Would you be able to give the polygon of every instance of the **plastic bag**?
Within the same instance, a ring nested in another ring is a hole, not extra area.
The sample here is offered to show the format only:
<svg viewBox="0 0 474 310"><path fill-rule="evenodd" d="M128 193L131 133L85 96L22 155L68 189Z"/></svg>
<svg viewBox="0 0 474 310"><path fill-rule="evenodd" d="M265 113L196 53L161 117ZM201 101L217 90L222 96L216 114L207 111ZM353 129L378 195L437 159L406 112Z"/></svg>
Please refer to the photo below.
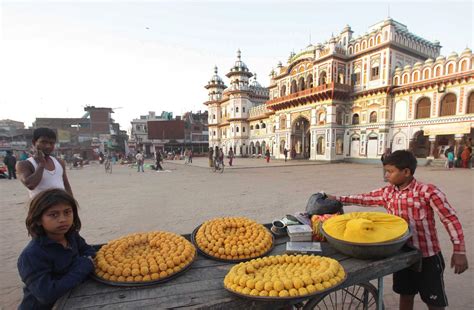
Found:
<svg viewBox="0 0 474 310"><path fill-rule="evenodd" d="M306 211L310 216L314 215L333 214L340 213L338 214L343 214L343 208L342 203L336 200L331 200L327 199L327 195L324 193L317 193L312 195L309 199L306 207Z"/></svg>
<svg viewBox="0 0 474 310"><path fill-rule="evenodd" d="M311 225L313 232L313 241L325 242L327 240L321 232L321 227L324 222L328 219L339 215L339 213L334 214L314 215L311 218Z"/></svg>

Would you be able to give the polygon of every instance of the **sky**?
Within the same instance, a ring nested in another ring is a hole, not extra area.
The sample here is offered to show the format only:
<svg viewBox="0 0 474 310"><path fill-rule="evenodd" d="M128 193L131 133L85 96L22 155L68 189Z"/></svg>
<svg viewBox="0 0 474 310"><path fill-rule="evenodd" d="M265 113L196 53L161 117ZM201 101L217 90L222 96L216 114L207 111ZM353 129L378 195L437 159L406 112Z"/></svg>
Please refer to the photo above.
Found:
<svg viewBox="0 0 474 310"><path fill-rule="evenodd" d="M0 5L0 119L11 119L24 122L29 127L36 117L82 117L85 106L109 107L114 108L113 118L125 129L129 129L131 120L152 111L171 111L177 116L186 111L206 110L203 102L207 100L207 91L203 88L213 74L213 66L218 65L220 75L228 85L225 75L235 62L237 48L242 50L242 59L264 87L269 84L269 73L281 61L285 64L291 51L298 52L310 43L314 44L328 40L332 33L338 34L347 23L351 26L355 37L368 32L368 27L390 16L408 27L409 31L431 41L440 40L442 47L441 53L448 56L453 50L459 53L467 47L473 48L473 1L344 1L215 1L117 1L69 0L43 1L3 0Z"/></svg>

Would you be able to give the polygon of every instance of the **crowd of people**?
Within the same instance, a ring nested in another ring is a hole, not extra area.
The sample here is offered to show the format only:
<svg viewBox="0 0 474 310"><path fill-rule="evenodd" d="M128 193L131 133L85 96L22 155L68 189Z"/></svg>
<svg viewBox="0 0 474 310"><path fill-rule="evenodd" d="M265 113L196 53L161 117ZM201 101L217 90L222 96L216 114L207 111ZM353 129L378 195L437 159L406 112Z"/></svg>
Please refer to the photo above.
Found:
<svg viewBox="0 0 474 310"><path fill-rule="evenodd" d="M462 168L472 168L472 161L473 157L472 152L472 147L463 145L459 146L455 157L455 147L451 145L445 150L444 155L446 159L446 165L445 163L446 168L450 169L454 169L455 167Z"/></svg>

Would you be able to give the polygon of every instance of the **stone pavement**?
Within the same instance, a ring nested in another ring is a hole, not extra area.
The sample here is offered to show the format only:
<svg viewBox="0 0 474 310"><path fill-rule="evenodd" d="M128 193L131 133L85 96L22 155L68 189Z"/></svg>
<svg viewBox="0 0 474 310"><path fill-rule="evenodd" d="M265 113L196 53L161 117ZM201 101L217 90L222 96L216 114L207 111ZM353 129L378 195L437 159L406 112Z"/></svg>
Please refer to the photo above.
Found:
<svg viewBox="0 0 474 310"><path fill-rule="evenodd" d="M287 163L283 160L277 159L270 159L269 163L266 162L265 158L234 158L232 166L229 166L229 160L227 157L225 160L225 169L238 169L261 168L281 167L304 166L318 165L325 164L328 162L322 161L296 160L287 160ZM165 164L185 165L203 168L209 168L208 158L200 157L194 157L193 162L189 164L185 164L184 160L165 160Z"/></svg>
<svg viewBox="0 0 474 310"><path fill-rule="evenodd" d="M208 167L206 158L194 158L192 165L184 165L184 161L165 161L164 168L172 172L162 174L148 169L143 173L137 173L135 168L115 164L112 175L105 173L103 167L95 164L80 170L67 170L74 194L79 203L82 226L81 235L91 244L103 243L126 234L140 231L165 230L182 234L189 233L197 226L207 219L224 216L247 216L264 224L288 214L303 211L310 195L320 190L335 194L361 193L383 186L381 165L342 164L326 164L299 161L287 162L272 160L269 165L262 159L237 159L235 168L228 169L222 174L212 173ZM16 268L16 259L29 240L24 224L28 200L26 190L18 181L0 180L0 273L2 277L0 284L0 309L15 309L21 297L21 285ZM419 167L415 175L421 181L433 183L446 193L449 201L456 208L465 232L468 258L472 266L474 262L473 249L474 234L473 223L474 177L473 170L459 169L448 171L442 168ZM451 309L468 310L474 303L474 272L472 267L461 275L455 275L449 265L452 247L444 227L437 221L438 232L447 266L445 274L446 287ZM398 297L391 291L391 277L386 277L384 299L387 309L397 309ZM384 211L378 208L347 207L346 212L362 210ZM416 309L426 309L417 297ZM271 166L267 170L258 168Z"/></svg>

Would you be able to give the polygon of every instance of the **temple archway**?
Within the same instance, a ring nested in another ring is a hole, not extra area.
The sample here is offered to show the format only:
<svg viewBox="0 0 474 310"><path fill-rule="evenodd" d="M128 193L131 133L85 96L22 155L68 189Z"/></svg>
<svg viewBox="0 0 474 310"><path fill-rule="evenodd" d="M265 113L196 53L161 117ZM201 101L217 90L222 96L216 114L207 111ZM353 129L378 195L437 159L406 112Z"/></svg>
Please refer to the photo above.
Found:
<svg viewBox="0 0 474 310"><path fill-rule="evenodd" d="M296 119L293 123L292 127L291 150L296 154L295 158L300 159L310 159L310 122L305 118L300 116L300 117Z"/></svg>
<svg viewBox="0 0 474 310"><path fill-rule="evenodd" d="M413 135L413 139L411 143L410 149L412 150L415 157L420 158L425 158L429 156L430 146L428 137L424 135L424 131L420 130Z"/></svg>

